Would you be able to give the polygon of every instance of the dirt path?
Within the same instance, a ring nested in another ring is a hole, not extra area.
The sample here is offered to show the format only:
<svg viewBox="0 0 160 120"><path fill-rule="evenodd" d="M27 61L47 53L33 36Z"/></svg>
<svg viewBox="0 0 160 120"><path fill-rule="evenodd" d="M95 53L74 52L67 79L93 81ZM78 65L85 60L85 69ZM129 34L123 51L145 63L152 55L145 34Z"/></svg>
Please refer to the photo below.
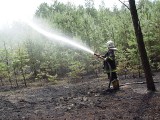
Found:
<svg viewBox="0 0 160 120"><path fill-rule="evenodd" d="M146 84L142 83L146 81L143 79L129 79L120 81L121 87L119 91L115 92L104 92L108 83L104 80L96 79L81 83L50 86L31 88L27 88L20 90L0 92L0 120L159 120L160 118L160 82L160 73L153 77L157 83L155 83L157 90L156 92L150 92L146 91Z"/></svg>

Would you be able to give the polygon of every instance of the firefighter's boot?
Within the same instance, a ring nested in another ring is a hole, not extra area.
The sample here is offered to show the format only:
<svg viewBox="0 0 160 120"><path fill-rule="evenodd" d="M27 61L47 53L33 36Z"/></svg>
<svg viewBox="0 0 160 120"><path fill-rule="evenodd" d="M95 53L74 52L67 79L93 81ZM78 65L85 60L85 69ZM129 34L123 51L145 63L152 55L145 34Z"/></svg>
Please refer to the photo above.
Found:
<svg viewBox="0 0 160 120"><path fill-rule="evenodd" d="M115 90L119 90L119 80L116 79L112 81L113 89Z"/></svg>

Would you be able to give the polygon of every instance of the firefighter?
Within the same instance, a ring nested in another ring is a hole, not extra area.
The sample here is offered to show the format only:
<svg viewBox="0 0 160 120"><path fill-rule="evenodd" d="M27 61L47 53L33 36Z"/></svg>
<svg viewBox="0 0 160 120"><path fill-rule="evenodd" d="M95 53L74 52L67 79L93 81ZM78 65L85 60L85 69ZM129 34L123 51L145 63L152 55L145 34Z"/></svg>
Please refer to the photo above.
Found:
<svg viewBox="0 0 160 120"><path fill-rule="evenodd" d="M95 53L96 56L103 59L103 69L107 72L109 81L109 85L108 88L110 89L111 82L114 90L119 90L119 82L117 77L116 68L115 56L115 52L117 49L115 46L113 41L109 40L107 43L107 49L108 49L106 54L103 56L99 55Z"/></svg>

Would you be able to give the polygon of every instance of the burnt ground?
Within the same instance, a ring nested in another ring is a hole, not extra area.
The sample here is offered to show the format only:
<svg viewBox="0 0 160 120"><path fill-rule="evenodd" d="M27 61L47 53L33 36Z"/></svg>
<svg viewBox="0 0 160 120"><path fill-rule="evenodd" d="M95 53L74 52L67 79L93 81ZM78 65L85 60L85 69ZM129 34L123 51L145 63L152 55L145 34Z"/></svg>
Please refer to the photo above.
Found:
<svg viewBox="0 0 160 120"><path fill-rule="evenodd" d="M57 85L46 85L42 87L28 87L28 88L9 91L0 90L0 120L159 120L160 118L160 73L156 73L153 79L157 82L155 84L157 91L155 92L150 92L146 90L146 86L145 79L124 79L119 81L121 86L119 91L115 91L105 92L108 85L108 81L104 77L83 79L83 82L73 83L65 83Z"/></svg>

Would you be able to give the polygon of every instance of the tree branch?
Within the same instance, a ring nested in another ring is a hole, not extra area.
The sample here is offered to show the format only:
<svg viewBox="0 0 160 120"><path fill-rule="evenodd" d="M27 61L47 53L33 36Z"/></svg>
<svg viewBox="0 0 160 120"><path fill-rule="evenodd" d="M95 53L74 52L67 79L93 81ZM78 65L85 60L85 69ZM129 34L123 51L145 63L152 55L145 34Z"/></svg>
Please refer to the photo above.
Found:
<svg viewBox="0 0 160 120"><path fill-rule="evenodd" d="M120 0L119 1L130 10L130 8L124 3Z"/></svg>

